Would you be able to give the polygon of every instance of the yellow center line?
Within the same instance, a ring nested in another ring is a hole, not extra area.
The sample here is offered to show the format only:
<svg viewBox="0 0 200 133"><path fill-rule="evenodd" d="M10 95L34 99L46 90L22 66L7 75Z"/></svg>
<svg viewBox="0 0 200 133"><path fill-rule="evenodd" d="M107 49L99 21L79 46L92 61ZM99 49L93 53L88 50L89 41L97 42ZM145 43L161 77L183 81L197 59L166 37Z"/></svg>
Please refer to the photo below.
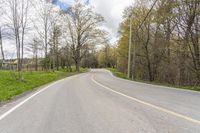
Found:
<svg viewBox="0 0 200 133"><path fill-rule="evenodd" d="M200 121L187 116L183 115L167 109L163 108L153 104L149 103L133 97L129 96L114 90L113 89L106 86L99 82L94 79L94 75L93 74L91 80L96 84L108 90L117 94L125 97L129 99L133 100L137 102L153 108L160 111L164 112L177 117L184 119L193 123L199 124L200 126Z"/></svg>

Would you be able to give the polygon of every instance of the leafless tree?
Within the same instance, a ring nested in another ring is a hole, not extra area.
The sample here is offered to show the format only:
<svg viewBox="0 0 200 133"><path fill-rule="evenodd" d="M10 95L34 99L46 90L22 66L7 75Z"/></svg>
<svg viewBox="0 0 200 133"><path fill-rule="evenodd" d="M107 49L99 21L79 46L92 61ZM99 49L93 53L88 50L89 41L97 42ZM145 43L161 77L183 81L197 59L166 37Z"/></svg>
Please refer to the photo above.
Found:
<svg viewBox="0 0 200 133"><path fill-rule="evenodd" d="M44 46L45 59L47 59L49 47L50 32L51 28L51 15L53 7L53 5L47 1L45 0L39 0L41 1L33 2L32 3L32 4L36 12L36 18L33 19L34 26L39 36L43 41L44 45L43 48ZM45 62L45 67L46 71L48 69L48 65L46 61Z"/></svg>
<svg viewBox="0 0 200 133"><path fill-rule="evenodd" d="M3 47L2 36L2 25L0 22L0 47L2 58L2 63L5 59ZM4 1L1 1L0 4L0 19L2 19L3 11L3 5Z"/></svg>
<svg viewBox="0 0 200 133"><path fill-rule="evenodd" d="M53 26L53 31L50 39L49 44L51 48L50 53L52 55L50 55L52 58L51 57L52 61L52 67L54 71L55 69L55 65L56 67L56 69L59 70L59 38L61 34L61 30L60 30L59 26L55 26L57 25Z"/></svg>
<svg viewBox="0 0 200 133"><path fill-rule="evenodd" d="M0 47L2 58L2 63L5 59L3 47L2 36L2 30L0 26Z"/></svg>
<svg viewBox="0 0 200 133"><path fill-rule="evenodd" d="M86 45L90 45L96 43L95 41L99 38L101 38L103 34L103 31L98 28L100 23L104 21L103 17L100 15L93 12L92 9L83 4L82 5L79 1L75 1L77 2L67 11L67 15L65 15L66 19L66 27L67 35L70 37L67 37L68 41L68 45L69 45L72 52L72 56L76 66L76 70L79 71L80 64L81 60L85 54L86 50L89 47Z"/></svg>
<svg viewBox="0 0 200 133"><path fill-rule="evenodd" d="M21 64L23 67L24 52L24 39L27 26L28 20L28 13L29 5L30 3L26 0L21 0L21 21L20 19L21 23Z"/></svg>
<svg viewBox="0 0 200 133"><path fill-rule="evenodd" d="M49 59L52 59L52 66L54 72L55 69L55 65L58 72L59 68L59 51L60 37L62 33L61 32L61 23L58 22L61 20L60 15L60 11L55 9L51 14L51 19L50 17L51 25L51 31L49 44L51 48L50 50L50 54L52 54L49 56L53 57Z"/></svg>
<svg viewBox="0 0 200 133"><path fill-rule="evenodd" d="M42 40L41 42L40 38L35 37L35 39L34 37L31 43L30 42L27 48L26 46L26 50L32 52L33 59L35 70L36 71L38 71L38 57L39 53L42 49Z"/></svg>
<svg viewBox="0 0 200 133"><path fill-rule="evenodd" d="M21 71L22 67L22 62L24 54L24 38L27 26L28 11L29 7L29 1L23 0L6 0L5 3L8 8L9 9L7 14L8 22L7 26L13 30L14 34L15 41L17 53L17 67L18 71Z"/></svg>

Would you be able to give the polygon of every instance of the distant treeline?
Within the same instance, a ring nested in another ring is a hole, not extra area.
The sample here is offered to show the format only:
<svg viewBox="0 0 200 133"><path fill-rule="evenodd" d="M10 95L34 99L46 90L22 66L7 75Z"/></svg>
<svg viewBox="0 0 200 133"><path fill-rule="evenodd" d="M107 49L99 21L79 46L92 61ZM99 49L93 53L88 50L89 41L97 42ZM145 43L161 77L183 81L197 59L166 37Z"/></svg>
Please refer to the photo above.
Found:
<svg viewBox="0 0 200 133"><path fill-rule="evenodd" d="M131 28L132 34L131 65L131 74L133 79L155 81L174 84L181 85L198 85L200 82L200 0L158 0L157 2L147 17L147 15L150 9L150 5L153 5L152 1L146 0L139 0L124 11L124 17L123 21L120 26L119 31L119 39L116 47L109 46L105 46L100 52L100 62L104 62L104 67L109 66L109 67L113 66L117 68L121 72L127 73L128 59L128 53L130 34L130 19L132 19L132 30Z"/></svg>

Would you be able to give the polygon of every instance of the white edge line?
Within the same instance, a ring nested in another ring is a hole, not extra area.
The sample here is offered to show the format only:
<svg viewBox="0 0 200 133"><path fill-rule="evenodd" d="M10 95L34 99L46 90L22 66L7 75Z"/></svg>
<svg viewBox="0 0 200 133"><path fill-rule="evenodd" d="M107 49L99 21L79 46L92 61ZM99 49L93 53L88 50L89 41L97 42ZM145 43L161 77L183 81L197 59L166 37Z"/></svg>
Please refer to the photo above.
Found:
<svg viewBox="0 0 200 133"><path fill-rule="evenodd" d="M119 80L120 80L132 83L140 84L143 85L141 84L154 87L160 87L172 90L180 91L187 92L196 93L200 94L200 92L199 91L189 90L181 88L177 88L166 86L158 85L147 83L140 82L126 79L123 79L115 76L111 71L104 69L102 69L108 72L111 76Z"/></svg>
<svg viewBox="0 0 200 133"><path fill-rule="evenodd" d="M193 123L199 124L200 126L200 121L187 116L185 116L183 115L169 110L158 106L152 104L138 99L124 94L116 91L98 82L94 79L94 74L91 79L93 82L102 87L108 90L117 94L125 97L129 99L133 100L137 102L153 108L160 111L167 113L180 118L184 119Z"/></svg>
<svg viewBox="0 0 200 133"><path fill-rule="evenodd" d="M18 108L33 98L42 92L43 92L49 88L49 87L54 86L54 85L59 83L65 80L66 79L74 78L78 76L80 76L80 74L76 75L68 77L65 78L54 82L55 83L52 83L49 85L38 91L21 102L6 112L4 114L0 115L0 121L4 119L4 118L10 114Z"/></svg>

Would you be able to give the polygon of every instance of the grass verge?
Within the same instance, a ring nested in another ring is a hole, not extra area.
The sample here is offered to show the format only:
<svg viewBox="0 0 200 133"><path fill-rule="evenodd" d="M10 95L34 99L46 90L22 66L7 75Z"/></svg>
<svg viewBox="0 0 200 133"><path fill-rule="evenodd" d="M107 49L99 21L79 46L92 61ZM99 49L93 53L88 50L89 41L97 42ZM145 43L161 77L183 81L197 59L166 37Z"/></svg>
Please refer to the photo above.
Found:
<svg viewBox="0 0 200 133"><path fill-rule="evenodd" d="M12 71L12 72L10 71L0 70L0 102L12 99L12 97L13 97L22 93L26 91L31 90L35 88L53 81L57 80L74 75L78 73L73 70L72 72L67 72L67 71L63 69L60 71L51 72L35 71L30 72L26 71L22 72L24 80L22 81L17 80L12 76L16 74L16 72ZM85 72L86 70L82 68L81 71L81 72Z"/></svg>
<svg viewBox="0 0 200 133"><path fill-rule="evenodd" d="M152 82L140 80L135 80L135 81L144 83L156 85L169 87L181 89L190 90L196 91L200 91L200 87L198 86L182 86L176 85L165 83L155 82L157 81ZM107 68L107 70L111 71L113 74L114 75L117 77L129 80L133 80L128 78L127 79L127 75L123 73L118 71L117 69L111 68Z"/></svg>

